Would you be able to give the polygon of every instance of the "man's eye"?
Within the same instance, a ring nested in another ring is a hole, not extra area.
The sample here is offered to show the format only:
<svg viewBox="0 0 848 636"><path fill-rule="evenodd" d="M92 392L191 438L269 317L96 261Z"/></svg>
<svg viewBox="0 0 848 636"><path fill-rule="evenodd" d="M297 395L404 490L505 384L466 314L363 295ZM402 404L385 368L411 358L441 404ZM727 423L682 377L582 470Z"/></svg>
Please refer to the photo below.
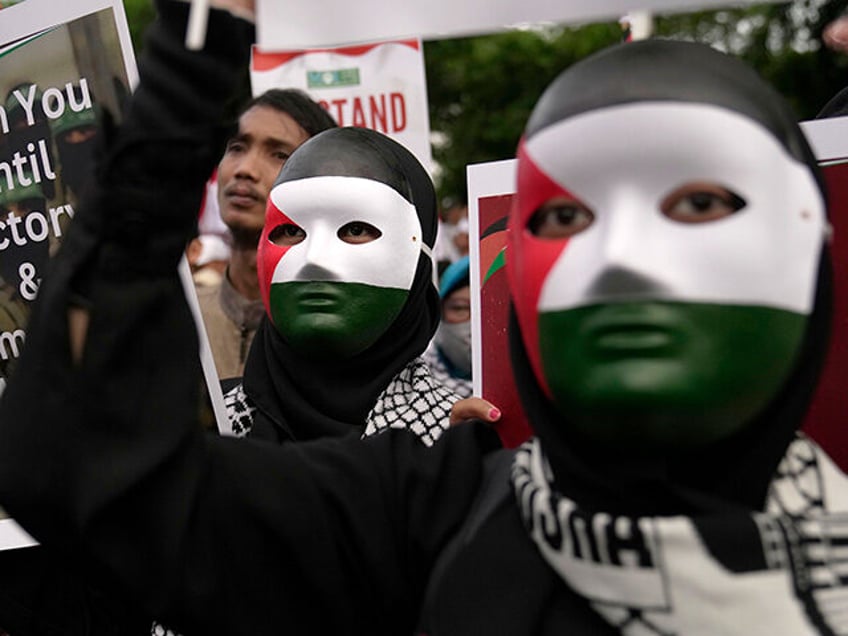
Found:
<svg viewBox="0 0 848 636"><path fill-rule="evenodd" d="M704 223L721 219L731 215L745 207L746 203L740 196L728 189L715 184L705 183L689 183L676 189L663 200L660 205L661 212L670 219L682 223Z"/></svg>
<svg viewBox="0 0 848 636"><path fill-rule="evenodd" d="M590 226L594 220L594 214L584 205L571 199L549 200L533 213L528 223L528 229L535 236L546 239L558 239L570 237L581 232Z"/></svg>
<svg viewBox="0 0 848 636"><path fill-rule="evenodd" d="M237 153L242 151L246 145L240 140L231 139L227 143L226 147L225 152L230 153Z"/></svg>
<svg viewBox="0 0 848 636"><path fill-rule="evenodd" d="M339 229L337 234L338 238L345 242L352 244L358 244L367 243L377 239L382 235L381 231L371 224L356 221L346 224Z"/></svg>
<svg viewBox="0 0 848 636"><path fill-rule="evenodd" d="M303 241L306 237L305 231L300 227L293 224L283 224L274 228L269 234L269 241L279 246L290 246L295 245Z"/></svg>

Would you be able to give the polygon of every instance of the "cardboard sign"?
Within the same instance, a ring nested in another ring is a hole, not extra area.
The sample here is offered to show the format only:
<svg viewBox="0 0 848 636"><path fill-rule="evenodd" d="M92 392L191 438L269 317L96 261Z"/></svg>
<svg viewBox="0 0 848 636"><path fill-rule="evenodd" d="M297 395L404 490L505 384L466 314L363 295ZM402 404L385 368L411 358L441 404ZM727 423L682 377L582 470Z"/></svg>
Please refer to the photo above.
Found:
<svg viewBox="0 0 848 636"><path fill-rule="evenodd" d="M299 50L269 51L254 47L251 65L251 79L254 96L271 88L296 88L304 91L325 108L340 126L356 126L374 129L391 137L412 151L429 171L432 163L431 153L429 119L422 45L419 38L368 43L360 46Z"/></svg>
<svg viewBox="0 0 848 636"><path fill-rule="evenodd" d="M25 343L26 322L48 257L57 249L75 212L81 185L88 175L90 161L81 160L90 154L100 112L107 111L119 122L121 107L137 74L122 4L119 0L80 0L59 6L46 0L29 0L4 8L0 22L0 389L4 388ZM0 549L31 545L35 542L10 519L0 520Z"/></svg>
<svg viewBox="0 0 848 636"><path fill-rule="evenodd" d="M37 293L46 259L57 250L75 213L80 188L93 165L91 156L79 142L91 141L99 124L99 118L106 110L114 122L120 123L123 105L137 82L137 70L122 0L78 0L61 4L50 0L26 0L3 8L0 24L0 392L4 388L25 345L27 319ZM221 432L229 432L222 397L187 263L184 258L179 269L189 302L199 326L202 364ZM33 545L34 540L0 510L0 550Z"/></svg>

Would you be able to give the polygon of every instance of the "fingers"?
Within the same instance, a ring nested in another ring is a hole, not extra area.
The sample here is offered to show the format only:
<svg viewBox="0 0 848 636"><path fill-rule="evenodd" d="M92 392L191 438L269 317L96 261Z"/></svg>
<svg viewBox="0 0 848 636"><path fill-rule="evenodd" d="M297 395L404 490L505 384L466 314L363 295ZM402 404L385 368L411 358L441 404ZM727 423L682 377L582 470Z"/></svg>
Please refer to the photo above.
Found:
<svg viewBox="0 0 848 636"><path fill-rule="evenodd" d="M842 16L829 24L825 29L823 33L823 39L826 45L830 49L844 53L848 51L848 16Z"/></svg>
<svg viewBox="0 0 848 636"><path fill-rule="evenodd" d="M88 311L78 307L70 307L68 310L68 316L69 336L72 360L75 364L79 365L82 360L83 353L87 336L87 332L90 320L90 315Z"/></svg>
<svg viewBox="0 0 848 636"><path fill-rule="evenodd" d="M450 415L450 425L452 426L471 419L479 419L491 423L497 422L501 416L500 410L491 403L479 397L473 396L458 401L453 405Z"/></svg>

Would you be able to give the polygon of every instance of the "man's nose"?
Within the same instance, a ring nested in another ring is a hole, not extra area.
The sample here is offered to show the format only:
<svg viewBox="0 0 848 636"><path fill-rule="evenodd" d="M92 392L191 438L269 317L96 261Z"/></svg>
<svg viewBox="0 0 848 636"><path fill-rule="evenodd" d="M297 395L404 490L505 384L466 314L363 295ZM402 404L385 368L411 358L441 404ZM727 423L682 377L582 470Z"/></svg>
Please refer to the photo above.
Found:
<svg viewBox="0 0 848 636"><path fill-rule="evenodd" d="M260 174L260 168L258 152L251 150L240 156L236 165L235 175L244 178L250 179L258 182Z"/></svg>

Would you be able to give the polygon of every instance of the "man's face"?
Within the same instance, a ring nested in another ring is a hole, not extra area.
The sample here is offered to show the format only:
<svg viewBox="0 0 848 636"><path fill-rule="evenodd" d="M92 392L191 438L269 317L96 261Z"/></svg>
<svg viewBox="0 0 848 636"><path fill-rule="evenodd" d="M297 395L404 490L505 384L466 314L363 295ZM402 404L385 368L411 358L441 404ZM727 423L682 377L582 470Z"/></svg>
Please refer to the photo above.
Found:
<svg viewBox="0 0 848 636"><path fill-rule="evenodd" d="M366 178L323 176L284 182L274 187L269 200L266 225L259 243L258 266L261 293L272 322L294 349L305 354L334 358L347 358L362 352L377 341L399 314L409 294L415 275L422 243L422 231L414 206L386 184Z"/></svg>
<svg viewBox="0 0 848 636"><path fill-rule="evenodd" d="M539 382L568 421L583 434L606 443L659 447L701 445L732 434L768 403L780 389L792 368L812 306L825 221L822 199L808 168L790 157L766 129L731 111L707 105L665 102L622 105L578 115L539 131L521 147L517 203L511 220L509 265L512 293L528 355Z"/></svg>
<svg viewBox="0 0 848 636"><path fill-rule="evenodd" d="M282 166L293 151L310 137L307 132L288 114L267 106L258 105L249 109L240 117L238 133L229 141L218 167L219 205L222 219L238 240L242 235L254 244L263 229L267 199L273 184Z"/></svg>

